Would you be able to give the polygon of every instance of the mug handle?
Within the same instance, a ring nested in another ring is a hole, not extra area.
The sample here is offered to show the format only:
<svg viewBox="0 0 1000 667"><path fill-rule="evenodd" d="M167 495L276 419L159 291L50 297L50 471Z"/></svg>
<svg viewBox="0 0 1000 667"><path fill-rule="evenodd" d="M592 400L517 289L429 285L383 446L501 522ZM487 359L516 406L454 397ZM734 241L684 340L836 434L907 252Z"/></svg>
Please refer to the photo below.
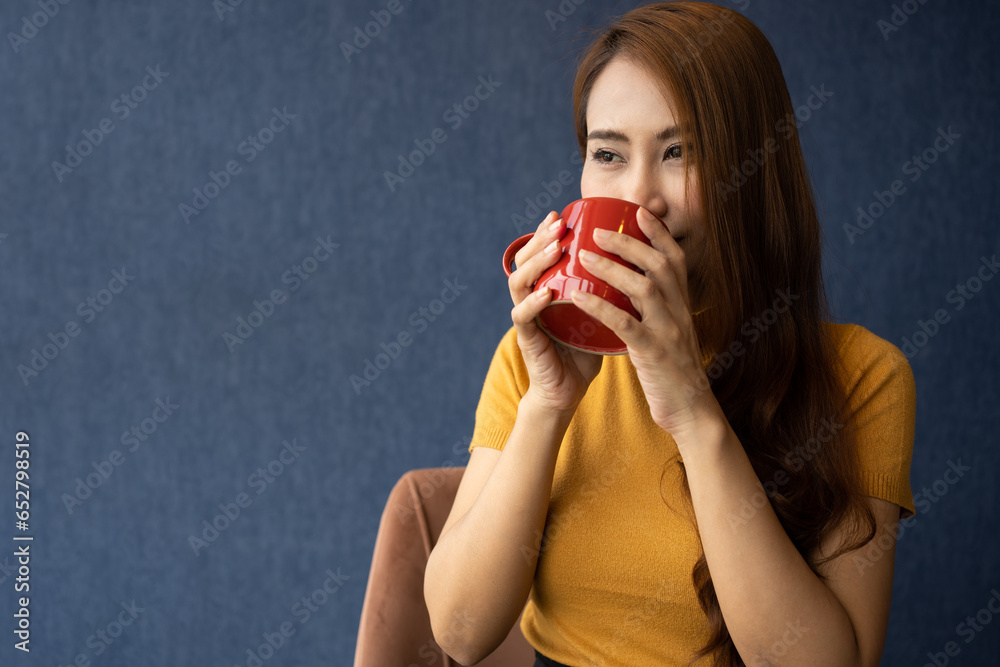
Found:
<svg viewBox="0 0 1000 667"><path fill-rule="evenodd" d="M503 267L505 272L508 277L512 274L511 264L514 259L514 255L528 243L534 235L533 232L520 237L511 243L506 250L503 257Z"/></svg>

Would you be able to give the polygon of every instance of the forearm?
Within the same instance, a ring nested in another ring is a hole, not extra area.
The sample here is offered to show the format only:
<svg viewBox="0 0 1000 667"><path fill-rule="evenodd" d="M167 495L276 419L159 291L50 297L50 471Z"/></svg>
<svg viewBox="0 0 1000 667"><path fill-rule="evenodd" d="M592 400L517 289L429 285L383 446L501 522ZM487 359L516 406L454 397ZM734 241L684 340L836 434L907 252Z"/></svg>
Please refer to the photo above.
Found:
<svg viewBox="0 0 1000 667"><path fill-rule="evenodd" d="M463 652L471 662L486 655L501 643L520 614L533 582L539 546L536 536L544 530L557 454L570 418L536 409L530 401L522 400L512 432L493 470L474 504L440 539L429 559L425 578L429 609L436 635L452 639L455 646L445 648L460 660Z"/></svg>
<svg viewBox="0 0 1000 667"><path fill-rule="evenodd" d="M705 420L696 431L678 441L688 478L699 533L721 610L735 645L748 665L858 665L858 648L850 618L830 589L815 575L784 530L765 495L764 489L735 433L720 412L720 417Z"/></svg>

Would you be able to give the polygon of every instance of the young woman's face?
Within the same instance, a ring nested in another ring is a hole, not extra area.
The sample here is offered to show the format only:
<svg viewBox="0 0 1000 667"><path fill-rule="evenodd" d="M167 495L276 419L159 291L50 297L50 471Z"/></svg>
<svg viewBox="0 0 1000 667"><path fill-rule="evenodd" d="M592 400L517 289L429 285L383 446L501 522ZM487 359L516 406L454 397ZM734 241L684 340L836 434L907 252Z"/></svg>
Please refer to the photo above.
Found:
<svg viewBox="0 0 1000 667"><path fill-rule="evenodd" d="M702 216L697 195L698 181L692 166L685 191L684 149L669 104L651 77L623 57L615 57L595 80L588 100L586 118L588 131L587 150L581 181L582 197L604 196L624 199L642 205L663 221L684 252L689 276L699 260L704 233Z"/></svg>

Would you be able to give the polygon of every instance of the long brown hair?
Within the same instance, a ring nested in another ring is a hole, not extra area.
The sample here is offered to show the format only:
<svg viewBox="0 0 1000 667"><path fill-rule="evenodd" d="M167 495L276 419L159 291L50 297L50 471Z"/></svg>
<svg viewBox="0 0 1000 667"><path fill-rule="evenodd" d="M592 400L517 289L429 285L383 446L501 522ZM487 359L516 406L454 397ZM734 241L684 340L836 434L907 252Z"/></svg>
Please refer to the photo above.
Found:
<svg viewBox="0 0 1000 667"><path fill-rule="evenodd" d="M703 353L714 358L708 369L710 386L742 444L785 531L814 572L826 561L867 543L875 534L875 520L862 494L855 431L844 412L846 401L843 369L828 325L829 309L822 278L820 225L797 131L793 107L777 57L762 32L740 13L708 3L680 1L647 5L628 12L600 34L583 55L574 84L575 127L581 152L586 154L588 96L596 79L613 58L625 57L646 70L670 94L684 145L689 174L696 174L706 230L704 259L691 281L702 285L708 310L694 319ZM691 574L712 637L691 659L713 656L715 666L744 666L730 638L703 552ZM824 538L843 525L856 540L845 540L834 553L822 557L818 550Z"/></svg>

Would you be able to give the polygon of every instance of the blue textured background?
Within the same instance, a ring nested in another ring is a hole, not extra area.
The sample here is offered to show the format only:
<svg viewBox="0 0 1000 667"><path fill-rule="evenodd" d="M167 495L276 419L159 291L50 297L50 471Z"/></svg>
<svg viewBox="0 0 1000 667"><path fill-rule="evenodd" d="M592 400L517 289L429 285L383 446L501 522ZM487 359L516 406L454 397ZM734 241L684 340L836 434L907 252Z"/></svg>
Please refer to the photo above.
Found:
<svg viewBox="0 0 1000 667"><path fill-rule="evenodd" d="M96 665L235 665L285 621L297 630L266 665L350 664L379 515L393 482L411 468L462 464L482 381L495 345L509 325L509 298L498 258L520 230L512 220L567 169L575 179L543 212L579 197L570 93L574 63L587 34L632 3L589 0L553 26L545 14L560 2L410 2L349 63L339 47L388 2L246 1L220 14L211 0L54 2L59 12L24 40L11 39L40 8L39 0L8 0L0 8L0 303L3 315L0 352L0 558L0 664L64 665L83 654ZM877 25L894 11L889 1L731 1L764 30L779 54L794 102L802 105L815 85L834 93L801 127L825 225L827 279L839 320L857 322L900 346L941 308L948 319L911 359L919 395L912 483L924 502L900 541L886 665L921 664L952 640L962 649L952 664L992 664L1000 650L1000 617L969 638L957 625L985 607L1000 579L997 570L998 321L1000 281L987 282L960 310L948 292L975 276L981 257L1000 253L997 225L998 11L996 2L927 2L886 38ZM31 433L32 653L14 651L13 497L14 437L19 429ZM898 178L907 188L874 224L851 243L843 228ZM394 191L383 175L439 127L446 140ZM244 492L251 504L197 556L188 539ZM276 289L285 300L232 352L223 337ZM241 169L202 212L186 221L179 209L234 159ZM115 128L71 172L57 174L52 166L107 117ZM353 387L350 379L403 332L413 339L368 386ZM904 170L911 157L931 147L940 127L961 135L915 182ZM296 116L250 162L240 144L269 124L274 109ZM303 624L295 602L323 585L328 570L347 579ZM444 114L480 86L479 77L501 84L457 127ZM118 465L84 501L67 505L75 487L118 450ZM147 66L168 73L124 119L120 98L145 78ZM94 638L133 599L142 612L110 646ZM303 449L271 478L255 473L277 459L286 439ZM18 371L49 343L47 365L33 376ZM448 280L459 286L458 296L441 311L436 304ZM118 294L102 291L121 270L133 277ZM943 481L952 461L971 468L953 484ZM310 264L319 238L339 247ZM179 406L160 423L157 399ZM121 437L146 425L142 441ZM297 265L314 272L292 281Z"/></svg>

